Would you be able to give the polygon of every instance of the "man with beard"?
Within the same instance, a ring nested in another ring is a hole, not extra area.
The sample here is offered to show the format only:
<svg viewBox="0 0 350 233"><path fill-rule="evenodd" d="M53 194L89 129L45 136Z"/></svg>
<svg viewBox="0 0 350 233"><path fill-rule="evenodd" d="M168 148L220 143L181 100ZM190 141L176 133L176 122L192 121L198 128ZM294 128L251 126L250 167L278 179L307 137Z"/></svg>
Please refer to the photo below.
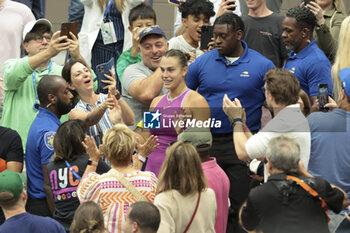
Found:
<svg viewBox="0 0 350 233"><path fill-rule="evenodd" d="M73 96L68 87L68 85L62 77L58 76L48 75L40 80L37 89L38 96L40 103L39 112L32 124L29 131L26 152L26 164L28 184L27 183L28 200L26 206L26 208L29 213L41 216L51 216L55 206L49 206L49 203L46 198L46 191L50 198L53 198L49 186L44 185L49 183L47 176L47 165L50 161L50 159L54 152L53 147L53 143L54 135L61 123L60 120L61 115L67 114L73 107Z"/></svg>
<svg viewBox="0 0 350 233"><path fill-rule="evenodd" d="M300 82L300 86L309 96L312 102L316 101L318 93L318 84L328 84L328 94L332 95L331 65L328 59L323 52L319 49L313 36L314 27L316 26L316 18L312 12L306 7L297 6L288 10L286 17L282 23L282 29L283 31L282 36L287 50L290 51L289 56L283 68L290 70Z"/></svg>

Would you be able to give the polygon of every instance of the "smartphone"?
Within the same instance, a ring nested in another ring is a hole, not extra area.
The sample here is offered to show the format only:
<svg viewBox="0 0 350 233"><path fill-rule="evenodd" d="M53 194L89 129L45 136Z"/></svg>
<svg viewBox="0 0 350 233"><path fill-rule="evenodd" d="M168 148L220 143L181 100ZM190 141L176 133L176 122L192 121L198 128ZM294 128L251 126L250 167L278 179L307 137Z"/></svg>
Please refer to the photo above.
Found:
<svg viewBox="0 0 350 233"><path fill-rule="evenodd" d="M205 25L203 25L201 31L201 37L200 48L201 50L205 50L208 49L208 43L211 42L211 38L213 37L213 26Z"/></svg>
<svg viewBox="0 0 350 233"><path fill-rule="evenodd" d="M78 38L79 23L79 21L72 21L74 22L62 23L61 26L60 36L66 36L69 38L67 39L72 39L72 38L69 33L70 32L71 32Z"/></svg>
<svg viewBox="0 0 350 233"><path fill-rule="evenodd" d="M311 1L315 2L315 0L303 0L302 3L303 1L305 6L306 5L310 3Z"/></svg>
<svg viewBox="0 0 350 233"><path fill-rule="evenodd" d="M112 70L112 71L115 75L115 61L113 57L107 62L102 64L97 65L96 68L96 78L98 82L98 87L96 93L99 94L99 93L108 94L108 89L103 89L104 87L108 85L108 84L102 82L102 80L110 80L106 78L104 74L111 75L110 70L111 68Z"/></svg>
<svg viewBox="0 0 350 233"><path fill-rule="evenodd" d="M319 109L321 111L327 111L328 109L329 108L324 106L328 103L328 84L319 84L318 87L318 93Z"/></svg>
<svg viewBox="0 0 350 233"><path fill-rule="evenodd" d="M180 1L176 0L168 0L168 4L169 3L178 7L181 3Z"/></svg>
<svg viewBox="0 0 350 233"><path fill-rule="evenodd" d="M228 10L235 11L236 7L230 7L232 8L228 8ZM235 5L235 3L231 2L229 3L227 4L229 5ZM228 0L224 0L226 1Z"/></svg>

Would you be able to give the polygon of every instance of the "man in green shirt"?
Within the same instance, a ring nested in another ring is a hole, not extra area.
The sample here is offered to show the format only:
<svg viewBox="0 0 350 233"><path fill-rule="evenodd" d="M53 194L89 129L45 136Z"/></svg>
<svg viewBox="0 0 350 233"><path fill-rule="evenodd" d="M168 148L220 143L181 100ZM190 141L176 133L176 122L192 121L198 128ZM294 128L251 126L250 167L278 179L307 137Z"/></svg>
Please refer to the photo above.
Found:
<svg viewBox="0 0 350 233"><path fill-rule="evenodd" d="M1 125L17 131L21 137L24 149L25 148L29 129L38 112L39 103L36 88L39 81L48 74L61 76L62 67L50 59L54 57L61 51L69 50L72 56L80 58L78 41L75 36L71 33L72 39L68 39L67 36L59 36L59 31L52 34L51 30L52 24L46 19L38 19L40 20L28 22L25 26L23 32L23 47L29 56L19 59L11 59L6 61L3 66L3 74L5 90L5 95L4 106Z"/></svg>

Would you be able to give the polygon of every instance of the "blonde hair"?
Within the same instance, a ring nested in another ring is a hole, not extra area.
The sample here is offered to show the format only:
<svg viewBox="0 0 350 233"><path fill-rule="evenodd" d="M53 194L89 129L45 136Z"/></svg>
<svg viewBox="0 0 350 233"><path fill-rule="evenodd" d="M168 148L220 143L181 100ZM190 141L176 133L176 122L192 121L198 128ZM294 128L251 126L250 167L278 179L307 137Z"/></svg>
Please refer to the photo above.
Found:
<svg viewBox="0 0 350 233"><path fill-rule="evenodd" d="M107 159L109 159L112 164L131 162L130 161L135 148L135 142L134 135L133 131L123 124L116 124L115 126L107 131L103 138L103 150Z"/></svg>
<svg viewBox="0 0 350 233"><path fill-rule="evenodd" d="M338 101L338 97L340 92L342 88L341 83L339 76L339 71L343 69L344 68L350 67L350 59L348 59L348 57L350 53L350 16L349 16L344 19L344 20L341 25L338 41L338 47L334 63L332 67L332 72L331 70L333 81L333 96L335 101Z"/></svg>
<svg viewBox="0 0 350 233"><path fill-rule="evenodd" d="M120 14L124 11L127 0L115 0L115 3ZM103 13L105 11L108 4L108 0L98 0L98 4L100 8L100 9Z"/></svg>
<svg viewBox="0 0 350 233"><path fill-rule="evenodd" d="M207 181L202 168L200 158L196 150L191 143L179 141L169 147L166 151L166 156L160 171L159 176L157 188L158 193L174 189L178 191L183 195L193 194L194 193L201 192L207 188Z"/></svg>

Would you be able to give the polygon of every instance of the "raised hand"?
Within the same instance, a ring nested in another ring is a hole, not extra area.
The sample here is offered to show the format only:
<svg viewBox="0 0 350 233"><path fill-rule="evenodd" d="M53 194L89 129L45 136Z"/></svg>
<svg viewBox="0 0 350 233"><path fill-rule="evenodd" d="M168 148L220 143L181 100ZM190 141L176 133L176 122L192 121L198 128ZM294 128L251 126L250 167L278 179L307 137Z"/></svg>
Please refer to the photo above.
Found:
<svg viewBox="0 0 350 233"><path fill-rule="evenodd" d="M67 41L67 36L58 36L60 35L60 31L58 31L53 34L47 50L47 51L52 58L62 51L70 49L69 48L70 44L71 43Z"/></svg>
<svg viewBox="0 0 350 233"><path fill-rule="evenodd" d="M82 144L86 150L87 154L88 153L90 160L97 162L98 162L102 154L103 150L103 148L101 144L98 150L94 138L90 136L86 136L84 140L83 142L82 140Z"/></svg>
<svg viewBox="0 0 350 233"><path fill-rule="evenodd" d="M116 95L117 94L116 87L115 73L113 69L111 69L109 70L111 75L104 74L104 76L109 80L102 80L100 81L106 84L109 84L107 85L102 89L109 89L111 91L112 95Z"/></svg>
<svg viewBox="0 0 350 233"><path fill-rule="evenodd" d="M236 2L236 0L222 0L222 2L220 4L218 11L216 15L216 18L220 17L222 15L227 13L231 13L232 12L231 8L235 8L237 7ZM230 5L228 4L233 3L235 4Z"/></svg>
<svg viewBox="0 0 350 233"><path fill-rule="evenodd" d="M325 23L325 20L323 15L323 11L321 7L314 1L311 1L305 6L310 9L311 12L315 15L317 22L318 25L321 25ZM304 4L304 3L305 2L301 3Z"/></svg>
<svg viewBox="0 0 350 233"><path fill-rule="evenodd" d="M223 110L230 120L237 118L242 118L243 120L243 109L240 102L236 97L234 101L232 101L228 98L227 94L225 94L223 100Z"/></svg>
<svg viewBox="0 0 350 233"><path fill-rule="evenodd" d="M137 144L137 147L139 154L145 158L156 149L159 144L158 141L158 137L154 135L151 135L142 145L139 141Z"/></svg>
<svg viewBox="0 0 350 233"><path fill-rule="evenodd" d="M108 94L109 98L112 98L114 107L110 109L110 113L109 116L113 124L122 123L122 111L120 106L115 96L111 94L110 90Z"/></svg>
<svg viewBox="0 0 350 233"><path fill-rule="evenodd" d="M175 110L174 115L174 120L175 130L177 134L180 134L185 128L186 123L188 120L192 120L192 113L187 109L183 108L182 107L179 115ZM180 122L184 122L182 123L180 125Z"/></svg>
<svg viewBox="0 0 350 233"><path fill-rule="evenodd" d="M72 38L73 39L68 39L67 37L67 41L71 44L69 44L69 49L68 49L72 57L79 58L81 57L79 49L79 43L77 37L73 34L75 33L70 32L69 33Z"/></svg>

